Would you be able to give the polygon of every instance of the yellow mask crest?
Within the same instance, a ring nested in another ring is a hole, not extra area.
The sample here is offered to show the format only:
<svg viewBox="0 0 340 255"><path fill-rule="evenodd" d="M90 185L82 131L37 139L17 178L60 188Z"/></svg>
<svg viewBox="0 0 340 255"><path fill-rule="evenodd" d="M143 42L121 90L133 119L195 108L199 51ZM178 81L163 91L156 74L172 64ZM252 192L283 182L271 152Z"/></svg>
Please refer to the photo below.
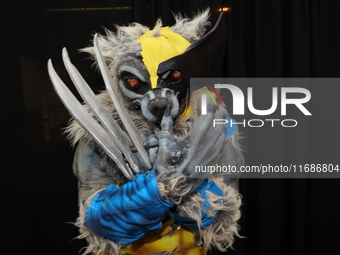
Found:
<svg viewBox="0 0 340 255"><path fill-rule="evenodd" d="M141 54L143 58L143 61L147 68L150 75L151 87L156 89L158 76L157 73L158 65L166 60L183 53L190 45L191 43L181 36L171 31L170 27L162 27L157 34L159 36L153 36L153 29L139 37L137 41L141 42L142 49Z"/></svg>

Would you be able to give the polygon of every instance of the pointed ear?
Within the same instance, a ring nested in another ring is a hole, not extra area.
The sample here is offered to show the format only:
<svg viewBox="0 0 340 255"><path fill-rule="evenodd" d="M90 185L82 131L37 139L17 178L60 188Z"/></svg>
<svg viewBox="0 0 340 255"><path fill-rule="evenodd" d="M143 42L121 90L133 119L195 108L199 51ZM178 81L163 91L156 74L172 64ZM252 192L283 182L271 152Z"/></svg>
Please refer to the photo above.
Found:
<svg viewBox="0 0 340 255"><path fill-rule="evenodd" d="M221 64L223 59L223 54L226 47L226 24L225 15L221 13L217 22L213 28L204 36L193 44L182 54L174 57L159 64L157 73L159 77L158 84L159 87L166 87L178 92L180 92L181 96L185 96L190 86L190 78L197 77L211 77L215 76L217 71ZM181 79L177 80L172 79L170 74L174 71L180 71L182 75Z"/></svg>
<svg viewBox="0 0 340 255"><path fill-rule="evenodd" d="M174 17L176 21L175 25L171 26L171 31L172 31L182 36L186 39L191 43L193 43L201 38L205 33L207 28L211 25L209 21L210 12L210 8L207 8L206 10L200 13L199 13L191 19L185 18L183 18L180 14L176 15L174 15Z"/></svg>

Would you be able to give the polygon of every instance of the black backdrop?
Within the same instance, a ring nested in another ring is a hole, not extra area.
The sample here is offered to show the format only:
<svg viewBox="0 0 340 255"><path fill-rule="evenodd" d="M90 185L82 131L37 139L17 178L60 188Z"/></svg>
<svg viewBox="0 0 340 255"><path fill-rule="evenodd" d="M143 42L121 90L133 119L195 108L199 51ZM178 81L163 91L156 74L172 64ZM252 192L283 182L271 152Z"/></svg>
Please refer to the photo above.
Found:
<svg viewBox="0 0 340 255"><path fill-rule="evenodd" d="M61 48L66 45L73 61L96 91L102 88L99 77L91 66L91 62L75 50L90 44L92 32L103 32L103 26L114 30L113 24L125 24L135 21L151 26L160 15L167 26L173 23L171 11L190 15L209 6L212 12L212 23L216 20L219 8L228 7L228 43L221 75L228 77L339 77L340 37L339 1L333 0L282 0L176 1L137 0L133 1L48 1L39 0L31 1L4 1L0 10L1 80L1 112L2 142L1 154L5 163L1 163L2 201L2 251L14 254L32 253L39 254L77 254L84 245L84 241L72 240L77 234L77 229L71 224L77 216L77 185L71 169L73 150L65 140L61 130L67 124L68 114L55 94L49 81L46 70L47 59L51 57L63 79L68 79L61 63ZM340 184L338 179L269 179L241 179L240 190L245 201L242 207L241 234L248 238L236 240L235 251L230 250L227 254L259 254L263 255L298 254L325 254L336 252L339 226L338 211ZM247 161L251 163L257 153L252 153L252 144L257 144L256 150L264 150L251 133L245 140ZM286 134L283 138L289 143L293 138ZM340 150L334 146L332 153L337 156ZM334 130L334 138L338 143L338 130ZM334 102L334 115L339 110ZM283 153L291 150L289 146L283 149Z"/></svg>

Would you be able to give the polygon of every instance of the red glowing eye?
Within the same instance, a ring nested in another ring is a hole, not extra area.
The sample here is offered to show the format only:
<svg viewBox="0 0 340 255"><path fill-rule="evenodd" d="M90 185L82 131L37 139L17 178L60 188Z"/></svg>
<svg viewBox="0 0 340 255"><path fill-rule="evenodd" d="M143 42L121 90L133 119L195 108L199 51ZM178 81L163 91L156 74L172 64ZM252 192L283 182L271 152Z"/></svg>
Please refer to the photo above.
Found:
<svg viewBox="0 0 340 255"><path fill-rule="evenodd" d="M134 78L130 78L126 80L131 87L135 87L139 85L140 83L141 82L137 79Z"/></svg>
<svg viewBox="0 0 340 255"><path fill-rule="evenodd" d="M171 74L172 78L178 79L182 77L182 72L175 70L177 71L173 71Z"/></svg>

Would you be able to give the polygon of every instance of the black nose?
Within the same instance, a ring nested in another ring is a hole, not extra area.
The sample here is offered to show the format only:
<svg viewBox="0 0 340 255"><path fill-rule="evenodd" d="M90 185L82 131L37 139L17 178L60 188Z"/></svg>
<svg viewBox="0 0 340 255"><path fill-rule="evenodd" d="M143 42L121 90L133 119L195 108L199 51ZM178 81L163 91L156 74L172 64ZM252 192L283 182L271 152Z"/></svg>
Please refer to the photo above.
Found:
<svg viewBox="0 0 340 255"><path fill-rule="evenodd" d="M163 118L164 112L166 108L169 103L169 101L165 98L159 98L161 99L156 99L150 102L149 109L149 110L153 115L159 119Z"/></svg>

